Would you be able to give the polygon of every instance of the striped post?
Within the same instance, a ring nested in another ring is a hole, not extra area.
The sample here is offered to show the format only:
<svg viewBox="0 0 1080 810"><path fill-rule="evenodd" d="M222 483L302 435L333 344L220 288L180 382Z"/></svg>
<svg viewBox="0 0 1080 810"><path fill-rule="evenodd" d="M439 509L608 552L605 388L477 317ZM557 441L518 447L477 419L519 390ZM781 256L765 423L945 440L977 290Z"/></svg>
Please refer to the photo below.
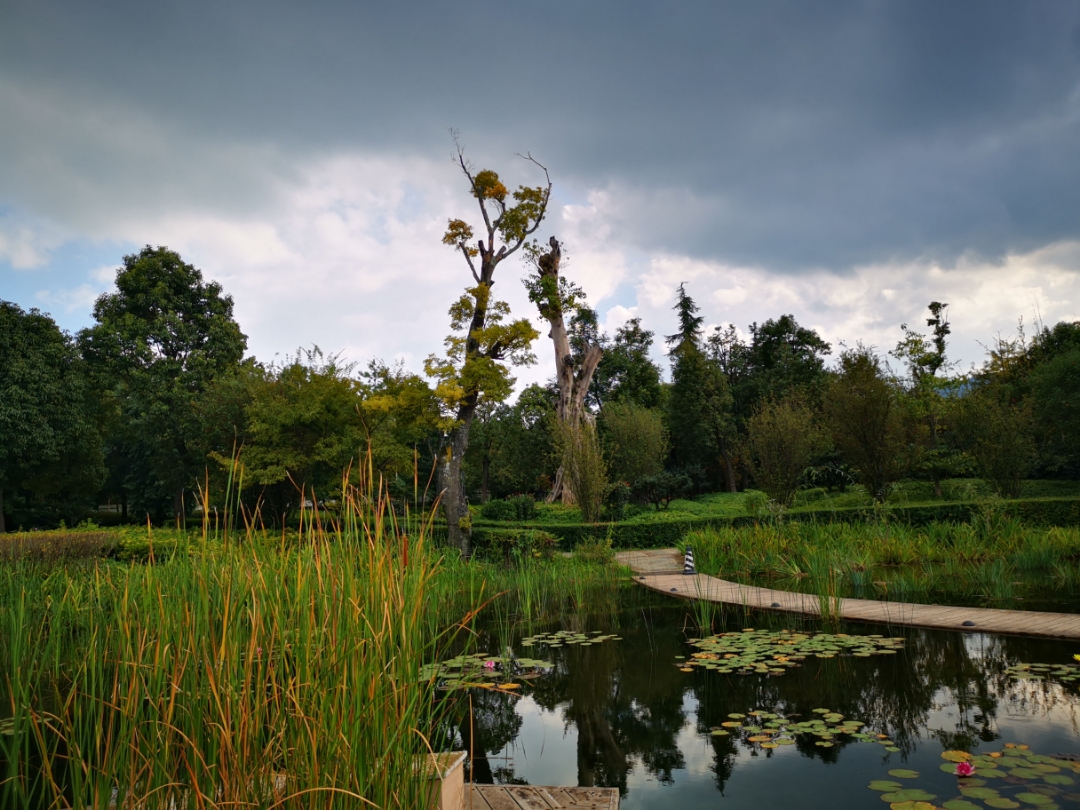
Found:
<svg viewBox="0 0 1080 810"><path fill-rule="evenodd" d="M695 566L692 548L688 547L685 554L685 557L683 573L685 575L692 575L696 574Z"/></svg>

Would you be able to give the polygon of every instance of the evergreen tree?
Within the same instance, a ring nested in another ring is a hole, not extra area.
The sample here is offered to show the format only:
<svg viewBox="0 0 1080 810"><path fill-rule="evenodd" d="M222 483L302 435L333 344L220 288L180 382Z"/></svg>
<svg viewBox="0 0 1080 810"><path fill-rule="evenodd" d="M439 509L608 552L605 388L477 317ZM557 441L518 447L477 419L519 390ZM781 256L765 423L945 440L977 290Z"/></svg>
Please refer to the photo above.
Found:
<svg viewBox="0 0 1080 810"><path fill-rule="evenodd" d="M698 306L688 294L685 283L679 285L674 309L678 316L678 332L666 337L672 364L672 382L667 401L667 428L671 437L671 458L676 468L708 467L715 456L715 445L706 425L711 405L708 395L714 387L710 383L715 367L709 362L701 346L701 328L704 318L700 315Z"/></svg>

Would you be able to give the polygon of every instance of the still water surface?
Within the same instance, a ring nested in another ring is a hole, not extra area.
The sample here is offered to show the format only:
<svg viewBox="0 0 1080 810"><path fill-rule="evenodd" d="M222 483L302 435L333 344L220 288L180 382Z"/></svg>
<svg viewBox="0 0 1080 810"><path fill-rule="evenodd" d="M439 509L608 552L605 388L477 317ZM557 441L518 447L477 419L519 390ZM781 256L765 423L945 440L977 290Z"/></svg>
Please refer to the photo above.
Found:
<svg viewBox="0 0 1080 810"><path fill-rule="evenodd" d="M1016 681L1003 671L1018 662L1070 663L1080 643L854 624L828 628L832 631L905 637L900 654L867 658L812 659L780 676L736 675L699 670L680 672L677 659L697 651L686 640L699 635L685 604L633 588L618 611L569 617L559 625L520 632L483 628L477 649L494 653L508 641L519 656L540 657L555 664L550 674L522 683L519 696L478 689L450 694L456 747L472 752L467 775L479 783L619 787L624 808L831 808L887 808L868 783L898 768L916 769L920 776L903 783L936 794L935 806L960 797L957 777L941 771L941 752L958 749L976 754L1002 750L1004 743L1026 744L1039 754L1080 753L1080 698L1075 687L1046 682ZM766 750L737 734L719 737L710 733L733 714L759 710L798 720L814 718L817 707L865 722L865 731L888 736L900 751L887 753L882 745L837 735L831 748L816 746L814 737L799 737L797 744ZM522 648L519 639L539 629L616 633L623 639L593 645ZM717 619L713 631L776 628L819 630L819 626L798 617L738 614ZM1060 808L1080 807L1080 778L1073 787L1063 787L1051 798Z"/></svg>

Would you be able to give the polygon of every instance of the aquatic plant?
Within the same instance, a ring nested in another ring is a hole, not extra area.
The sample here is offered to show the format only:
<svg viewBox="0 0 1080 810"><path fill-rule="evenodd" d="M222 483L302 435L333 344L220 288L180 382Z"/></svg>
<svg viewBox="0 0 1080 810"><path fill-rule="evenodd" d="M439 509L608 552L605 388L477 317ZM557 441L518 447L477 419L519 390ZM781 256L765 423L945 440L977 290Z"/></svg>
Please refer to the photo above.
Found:
<svg viewBox="0 0 1080 810"><path fill-rule="evenodd" d="M1006 743L1001 750L979 753L955 750L942 752L941 771L956 777L955 791L961 795L945 801L940 805L945 810L980 810L983 806L1000 810L1016 810L1022 806L1058 808L1057 799L1076 801L1080 795L1074 792L1080 770L1080 764L1067 759L1036 754L1025 744ZM873 780L867 787L882 794L881 799L890 803L891 810L927 810L938 795L921 788L909 788L892 780ZM892 771L888 774L905 778L920 778L918 771Z"/></svg>
<svg viewBox="0 0 1080 810"><path fill-rule="evenodd" d="M1050 679L1059 681L1063 683L1073 683L1080 679L1080 664L1045 664L1017 663L1007 668L1004 673L1017 680L1025 680L1040 681Z"/></svg>
<svg viewBox="0 0 1080 810"><path fill-rule="evenodd" d="M421 678L426 681L433 681L439 689L445 690L477 687L510 690L518 689L521 685L516 681L533 679L547 673L554 667L553 663L536 659L516 657L509 649L494 657L482 652L457 656L438 663L425 665L421 670Z"/></svg>
<svg viewBox="0 0 1080 810"><path fill-rule="evenodd" d="M863 730L864 722L856 719L845 719L843 715L825 708L816 708L812 711L817 717L801 721L775 713L757 710L741 713L729 713L728 720L710 729L711 736L725 736L737 734L748 747L757 747L768 750L795 743L798 736L816 736L815 746L825 748L833 747L835 739L842 736L856 741L886 745L885 750L890 752L899 751L888 736L868 733Z"/></svg>
<svg viewBox="0 0 1080 810"><path fill-rule="evenodd" d="M903 638L887 638L880 635L859 636L842 633L806 633L783 630L776 632L745 629L692 640L691 644L701 650L676 665L688 673L695 667L727 674L751 675L782 675L787 668L800 666L807 658L831 659L838 656L869 657L873 655L894 654L902 648Z"/></svg>

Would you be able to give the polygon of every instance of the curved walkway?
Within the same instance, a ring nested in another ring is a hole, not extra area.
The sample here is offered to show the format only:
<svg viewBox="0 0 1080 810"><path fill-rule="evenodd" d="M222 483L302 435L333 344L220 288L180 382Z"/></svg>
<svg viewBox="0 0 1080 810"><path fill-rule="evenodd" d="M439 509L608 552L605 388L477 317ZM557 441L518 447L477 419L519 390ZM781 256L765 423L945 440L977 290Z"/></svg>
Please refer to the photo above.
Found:
<svg viewBox="0 0 1080 810"><path fill-rule="evenodd" d="M835 597L826 607L828 613L850 620L954 630L1080 639L1080 615L1043 612L929 605ZM623 551L616 554L617 560L634 571L636 583L672 596L761 609L821 616L823 604L819 596L737 584L704 574L682 575L682 557L675 548L645 551Z"/></svg>

